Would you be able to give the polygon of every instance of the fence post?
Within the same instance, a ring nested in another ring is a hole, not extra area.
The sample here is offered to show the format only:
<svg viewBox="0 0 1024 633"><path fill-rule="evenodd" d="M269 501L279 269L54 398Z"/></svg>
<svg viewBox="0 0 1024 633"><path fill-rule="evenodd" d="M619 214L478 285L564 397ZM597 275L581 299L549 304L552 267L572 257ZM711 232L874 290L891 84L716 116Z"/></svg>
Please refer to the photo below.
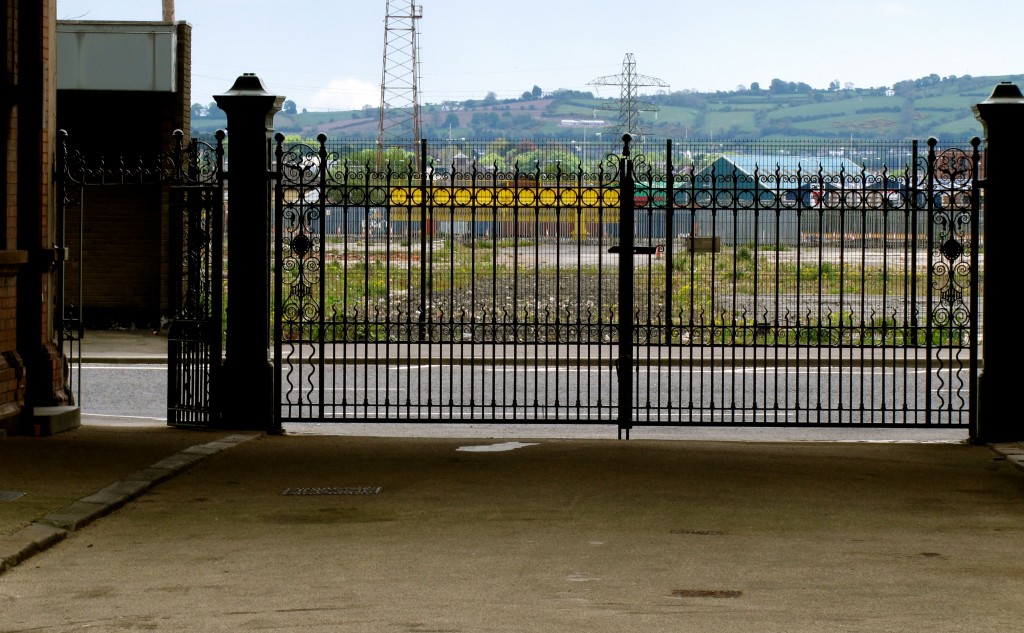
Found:
<svg viewBox="0 0 1024 633"><path fill-rule="evenodd" d="M1006 298L996 295L1001 292L1011 292L1016 285L1013 277L1016 270L1016 233L1013 228L1022 190L1018 184L1024 163L1020 158L1024 140L1024 96L1015 84L1001 81L995 88L989 98L973 107L975 117L982 123L985 134L982 171L983 181L983 203L981 212L984 223L983 232L982 332L981 353L984 364L979 375L977 421L971 433L973 441L984 443L1024 440L1024 427L1014 413L1017 390L1004 387L1013 379L1012 367L1017 346L1011 345L1015 332L1011 331L1012 317Z"/></svg>
<svg viewBox="0 0 1024 633"><path fill-rule="evenodd" d="M214 387L223 390L213 399L222 409L230 398L230 412L219 411L216 424L224 428L244 428L275 431L273 367L268 356L270 340L269 228L270 210L268 190L270 143L274 115L281 109L285 97L268 94L256 74L247 73L238 77L228 93L213 96L217 104L227 115L228 212L227 231L227 326L222 380Z"/></svg>

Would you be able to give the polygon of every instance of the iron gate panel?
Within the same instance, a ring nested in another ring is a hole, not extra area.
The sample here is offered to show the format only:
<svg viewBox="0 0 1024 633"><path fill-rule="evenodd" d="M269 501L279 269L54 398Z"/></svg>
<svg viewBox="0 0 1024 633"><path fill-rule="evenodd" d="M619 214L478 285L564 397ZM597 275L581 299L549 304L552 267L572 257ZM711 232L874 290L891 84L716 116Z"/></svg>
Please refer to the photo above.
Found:
<svg viewBox="0 0 1024 633"><path fill-rule="evenodd" d="M427 421L441 419L616 419L614 359L615 324L610 310L616 293L615 272L600 251L613 242L603 235L581 250L586 224L603 225L601 200L580 200L574 208L545 209L543 201L561 194L573 175L554 183L542 183L540 172L492 173L486 183L473 174L454 172L429 184L410 171L378 170L370 163L340 162L322 145L279 148L275 254L275 357L283 419L395 419ZM516 269L543 256L556 263L541 274L503 279L486 271ZM581 300L580 265L594 265L599 271L592 283L593 299ZM502 255L499 244L507 240L523 245L528 235L536 248ZM339 390L355 384L373 385L354 398ZM540 248L539 235L554 236L555 252ZM599 182L612 183L610 174L597 173ZM489 228L484 234L477 230L486 217ZM583 194L579 173L575 190ZM587 351L580 364L578 347Z"/></svg>
<svg viewBox="0 0 1024 633"><path fill-rule="evenodd" d="M60 146L57 155L57 175L56 179L58 208L55 231L56 244L63 258L56 270L56 281L57 289L55 322L59 349L64 353L67 360L62 369L64 386L73 399L73 403L81 403L81 344L83 329L81 316L82 290L81 252L72 253L69 244L68 230L75 230L78 234L77 244L81 245L81 231L83 212L83 194L86 181L83 161L80 154L69 147L67 132L61 131L59 135ZM67 279L72 276L78 280L76 296L69 296L67 290ZM78 223L69 222L69 217L76 218ZM73 265L78 270L68 270Z"/></svg>
<svg viewBox="0 0 1024 633"><path fill-rule="evenodd" d="M781 157L777 146L741 146L730 152L689 144L686 148L621 154L608 144L585 160L551 145L505 167L466 160L421 141L414 153L393 150L382 162L370 146L329 148L323 134L316 143L285 146L277 135L273 343L279 420L489 421L606 422L621 426L693 424L750 425L969 426L979 359L978 146L940 150L934 142L919 156L917 144L871 147L885 159L874 167L831 158L827 146L796 147L803 164Z"/></svg>
<svg viewBox="0 0 1024 633"><path fill-rule="evenodd" d="M722 158L673 170L672 144L668 144L667 174L643 165L637 169L640 224L651 237L659 224L690 227L688 248L678 253L670 231L663 233L665 272L660 281L646 268L634 280L634 289L651 297L664 287L663 301L646 301L651 312L636 317L637 338L658 361L636 364L634 401L637 425L726 424L901 426L969 426L978 367L979 313L978 139L968 148L938 149L934 140L922 156L914 142L899 177L827 155L802 163L767 152L748 154L723 164ZM690 290L679 309L673 309L672 264L681 264ZM651 373L658 366L683 366L678 372ZM707 254L693 240L704 237Z"/></svg>
<svg viewBox="0 0 1024 633"><path fill-rule="evenodd" d="M181 130L174 133L174 147L163 153L126 159L122 154L104 154L103 147L93 156L71 146L66 134L62 134L59 169L59 188L58 243L66 249L68 230L78 230L78 251L69 253L58 272L58 342L69 358L65 378L68 389L80 401L80 343L82 335L81 294L84 262L81 253L84 192L89 188L143 185L163 187L168 191L172 256L168 356L168 424L174 426L208 427L216 416L214 383L221 358L222 324L223 212L223 133L218 133L216 146L193 139L186 145ZM68 273L77 274L78 297L66 297L63 282ZM77 227L67 226L68 216L77 219Z"/></svg>
<svg viewBox="0 0 1024 633"><path fill-rule="evenodd" d="M171 317L168 329L168 424L177 427L209 427L219 419L217 380L220 372L223 344L223 310L224 204L224 132L218 132L213 145L193 138L187 147L182 147L179 134L174 184L171 188L171 243L172 263L180 266L171 274Z"/></svg>

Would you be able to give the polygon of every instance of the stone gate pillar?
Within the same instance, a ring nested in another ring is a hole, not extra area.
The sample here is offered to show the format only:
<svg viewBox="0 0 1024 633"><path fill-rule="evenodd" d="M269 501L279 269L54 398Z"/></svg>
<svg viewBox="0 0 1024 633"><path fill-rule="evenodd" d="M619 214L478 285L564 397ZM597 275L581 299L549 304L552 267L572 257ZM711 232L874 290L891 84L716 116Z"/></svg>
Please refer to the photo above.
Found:
<svg viewBox="0 0 1024 633"><path fill-rule="evenodd" d="M269 252L270 202L268 186L269 168L269 140L273 132L273 117L282 107L284 97L268 94L256 74L246 73L239 77L227 93L213 96L217 104L227 115L227 170L228 175L226 339L222 379L216 387L219 391L216 401L221 408L218 424L222 427L275 431L273 404L273 368L269 357L270 335L270 257Z"/></svg>
<svg viewBox="0 0 1024 633"><path fill-rule="evenodd" d="M986 443L1024 440L1024 427L1016 410L1017 388L1007 388L1013 376L1011 364L1016 360L1015 332L1010 332L1016 310L1014 300L1016 265L1015 257L1019 235L1015 228L1024 189L1021 185L1021 150L1024 146L1024 96L1015 84L1003 82L996 86L989 98L973 108L976 118L983 124L984 136L982 175L984 179L982 216L984 224L982 234L984 248L981 258L984 277L982 287L982 323L983 337L981 347L984 365L980 373L978 389L978 421L973 440Z"/></svg>

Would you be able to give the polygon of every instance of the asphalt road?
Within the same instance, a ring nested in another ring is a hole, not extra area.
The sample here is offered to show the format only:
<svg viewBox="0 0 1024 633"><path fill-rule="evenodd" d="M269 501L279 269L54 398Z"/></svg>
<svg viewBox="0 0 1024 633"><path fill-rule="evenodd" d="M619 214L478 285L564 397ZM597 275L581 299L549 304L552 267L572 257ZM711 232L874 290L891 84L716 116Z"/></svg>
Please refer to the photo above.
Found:
<svg viewBox="0 0 1024 633"><path fill-rule="evenodd" d="M81 406L84 424L101 420L104 424L137 425L166 425L167 367L162 364L146 364L84 363L81 374ZM426 420L422 422L398 423L354 422L288 423L284 426L286 433L302 435L335 435L384 437L547 438L610 439L618 437L617 427L609 424L489 423L482 422L464 423ZM636 426L629 432L632 439L704 440L719 441L845 441L868 442L925 442L958 443L968 439L967 429L833 428L812 427L808 428L652 427Z"/></svg>

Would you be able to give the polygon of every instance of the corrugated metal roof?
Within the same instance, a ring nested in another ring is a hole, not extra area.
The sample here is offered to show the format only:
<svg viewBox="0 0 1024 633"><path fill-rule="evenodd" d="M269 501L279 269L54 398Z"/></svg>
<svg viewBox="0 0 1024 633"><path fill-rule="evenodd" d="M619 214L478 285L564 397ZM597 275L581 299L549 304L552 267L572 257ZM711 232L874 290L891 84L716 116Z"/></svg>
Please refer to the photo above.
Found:
<svg viewBox="0 0 1024 633"><path fill-rule="evenodd" d="M800 175L812 176L820 171L827 174L838 174L842 171L849 176L859 175L862 171L862 167L848 159L837 156L812 157L789 155L724 155L711 164L717 174L724 174L723 169L730 171L735 170L752 176L756 170L760 175L769 175L777 172L787 175L796 175L799 170ZM711 167L701 171L706 174Z"/></svg>

